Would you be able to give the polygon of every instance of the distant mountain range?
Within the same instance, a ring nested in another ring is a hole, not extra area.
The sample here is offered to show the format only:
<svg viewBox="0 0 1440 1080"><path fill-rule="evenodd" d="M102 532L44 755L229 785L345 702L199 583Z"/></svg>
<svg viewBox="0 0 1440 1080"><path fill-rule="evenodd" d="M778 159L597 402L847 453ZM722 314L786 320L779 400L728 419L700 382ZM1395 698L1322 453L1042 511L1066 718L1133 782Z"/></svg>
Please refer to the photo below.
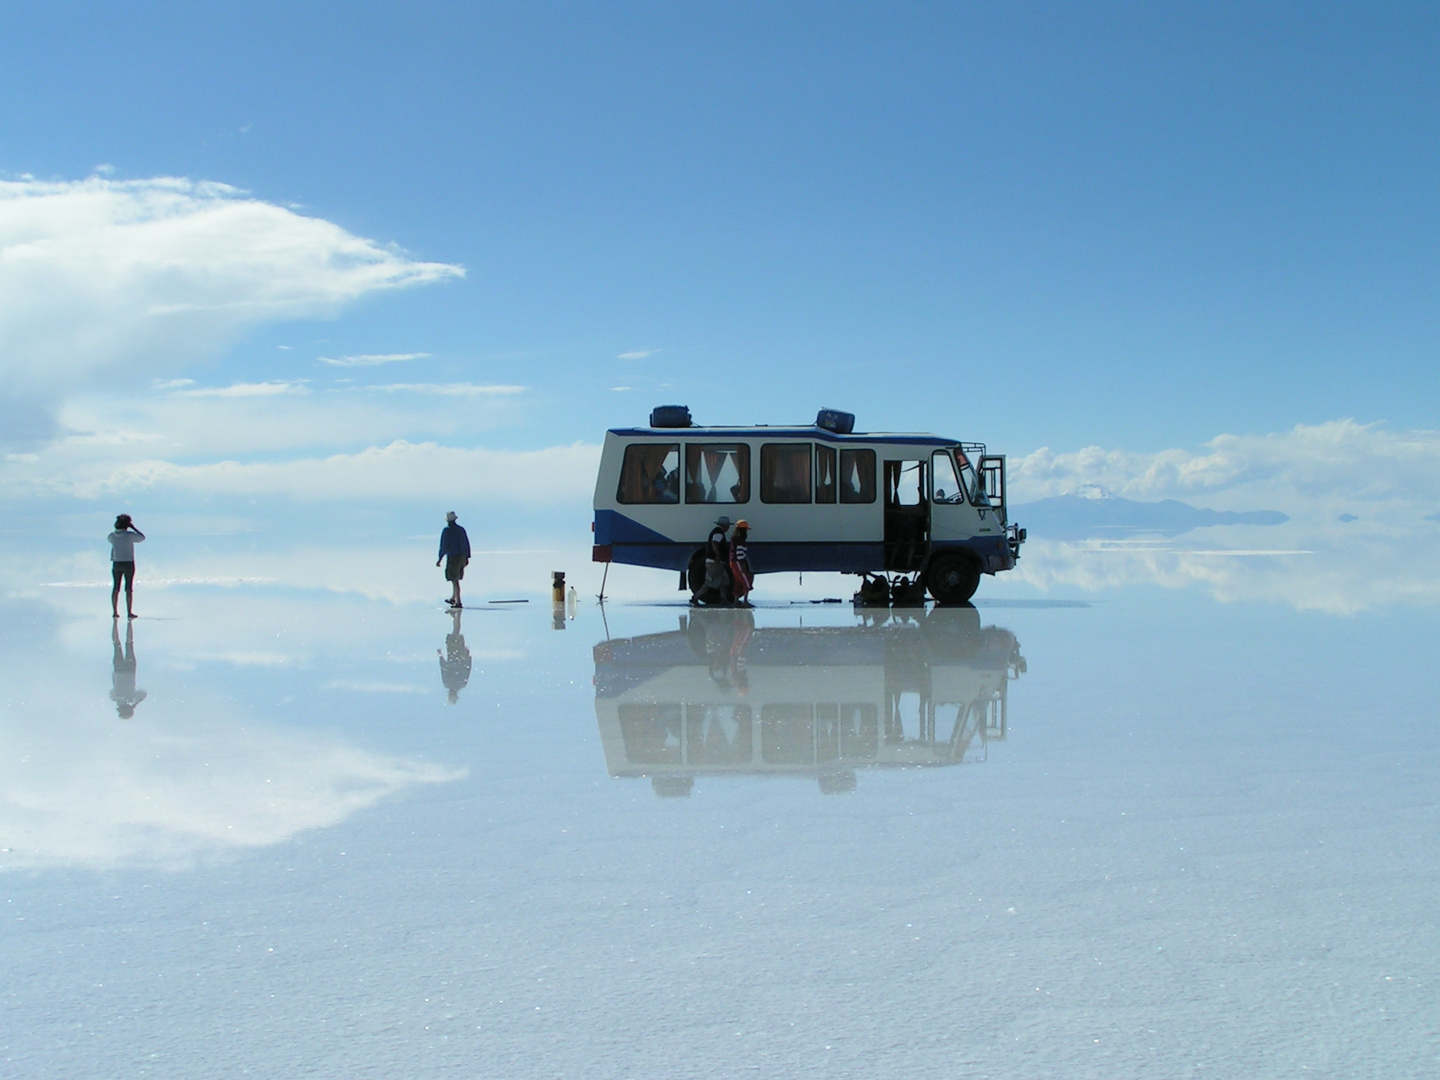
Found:
<svg viewBox="0 0 1440 1080"><path fill-rule="evenodd" d="M1273 510L1237 511L1218 511L1200 508L1173 499L1156 502L1133 501L1102 492L1097 494L1059 496L1012 506L1009 513L1010 520L1024 527L1032 537L1068 540L1100 538L1146 533L1174 536L1196 528L1223 525L1277 526L1290 520L1286 514Z"/></svg>

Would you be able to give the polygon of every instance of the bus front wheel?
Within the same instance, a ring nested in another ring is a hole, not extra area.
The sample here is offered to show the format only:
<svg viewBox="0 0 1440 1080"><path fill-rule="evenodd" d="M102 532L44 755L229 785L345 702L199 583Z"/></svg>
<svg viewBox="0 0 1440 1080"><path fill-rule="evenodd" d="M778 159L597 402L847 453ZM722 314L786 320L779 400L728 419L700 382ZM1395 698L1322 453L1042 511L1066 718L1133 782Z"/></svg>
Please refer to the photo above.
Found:
<svg viewBox="0 0 1440 1080"><path fill-rule="evenodd" d="M926 573L925 584L932 597L940 604L959 604L970 600L978 587L981 573L979 564L973 557L957 552L940 555L933 559Z"/></svg>

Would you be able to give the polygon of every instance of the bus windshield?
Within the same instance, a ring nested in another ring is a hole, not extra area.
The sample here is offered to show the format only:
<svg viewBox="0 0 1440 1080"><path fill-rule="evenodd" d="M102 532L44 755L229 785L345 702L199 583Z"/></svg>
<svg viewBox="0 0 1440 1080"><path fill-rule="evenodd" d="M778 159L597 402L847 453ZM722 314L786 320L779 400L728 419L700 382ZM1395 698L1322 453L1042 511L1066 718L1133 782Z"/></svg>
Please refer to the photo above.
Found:
<svg viewBox="0 0 1440 1080"><path fill-rule="evenodd" d="M957 447L953 451L959 471L960 481L967 496L973 505L985 507L990 505L983 482L963 450Z"/></svg>

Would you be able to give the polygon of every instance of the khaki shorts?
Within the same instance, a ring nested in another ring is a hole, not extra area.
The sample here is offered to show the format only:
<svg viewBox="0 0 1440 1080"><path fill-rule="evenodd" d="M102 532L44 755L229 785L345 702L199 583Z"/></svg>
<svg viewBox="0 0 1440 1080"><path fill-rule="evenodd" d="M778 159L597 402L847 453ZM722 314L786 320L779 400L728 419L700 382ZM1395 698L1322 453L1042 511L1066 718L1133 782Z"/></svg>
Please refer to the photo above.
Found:
<svg viewBox="0 0 1440 1080"><path fill-rule="evenodd" d="M463 579L466 562L465 557L455 556L449 556L446 561L444 574L447 581L458 581Z"/></svg>

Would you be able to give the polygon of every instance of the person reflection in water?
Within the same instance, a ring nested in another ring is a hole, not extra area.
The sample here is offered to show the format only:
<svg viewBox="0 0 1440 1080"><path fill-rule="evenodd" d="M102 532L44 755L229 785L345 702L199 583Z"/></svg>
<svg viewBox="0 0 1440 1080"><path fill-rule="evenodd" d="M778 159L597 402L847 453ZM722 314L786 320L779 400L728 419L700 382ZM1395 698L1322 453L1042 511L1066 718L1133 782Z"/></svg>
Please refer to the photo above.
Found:
<svg viewBox="0 0 1440 1080"><path fill-rule="evenodd" d="M467 685L472 666L472 658L461 631L461 610L456 608L451 611L453 626L451 632L447 634L444 651L437 649L442 682L447 691L449 705L457 704L459 692Z"/></svg>
<svg viewBox="0 0 1440 1080"><path fill-rule="evenodd" d="M748 695L750 687L745 650L754 632L754 617L751 612L742 610L729 617L717 613L716 618L698 619L692 624L699 630L711 679L720 687L733 687L740 696Z"/></svg>
<svg viewBox="0 0 1440 1080"><path fill-rule="evenodd" d="M136 705L146 698L146 691L136 688L136 674L137 666L134 651L134 631L133 622L127 622L123 653L117 623L112 623L113 662L111 699L116 705L119 718L128 719L133 717Z"/></svg>

